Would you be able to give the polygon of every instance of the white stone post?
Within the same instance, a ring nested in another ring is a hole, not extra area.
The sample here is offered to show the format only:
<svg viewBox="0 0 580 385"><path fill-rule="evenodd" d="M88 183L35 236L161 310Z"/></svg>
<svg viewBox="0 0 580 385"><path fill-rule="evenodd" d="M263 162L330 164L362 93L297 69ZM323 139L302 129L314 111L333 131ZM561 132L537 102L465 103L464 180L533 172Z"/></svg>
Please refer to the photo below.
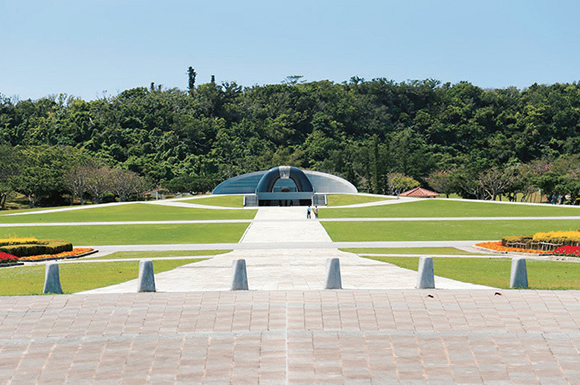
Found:
<svg viewBox="0 0 580 385"><path fill-rule="evenodd" d="M523 258L513 258L512 261L510 279L510 288L514 288L527 289L528 287L528 280L527 275L526 260Z"/></svg>
<svg viewBox="0 0 580 385"><path fill-rule="evenodd" d="M248 284L246 267L246 263L245 259L233 260L233 278L232 283L231 290L248 290Z"/></svg>
<svg viewBox="0 0 580 385"><path fill-rule="evenodd" d="M419 261L418 271L418 275L416 287L418 289L435 289L434 271L433 266L433 261L432 257L421 257Z"/></svg>
<svg viewBox="0 0 580 385"><path fill-rule="evenodd" d="M154 277L153 262L150 260L142 260L139 264L138 292L155 292L156 290Z"/></svg>
<svg viewBox="0 0 580 385"><path fill-rule="evenodd" d="M325 289L342 289L341 275L340 268L340 262L338 258L328 258L326 264L327 275L325 285Z"/></svg>
<svg viewBox="0 0 580 385"><path fill-rule="evenodd" d="M61 294L63 293L60 281L59 271L59 267L57 263L47 263L45 267L45 281L44 286L43 293Z"/></svg>

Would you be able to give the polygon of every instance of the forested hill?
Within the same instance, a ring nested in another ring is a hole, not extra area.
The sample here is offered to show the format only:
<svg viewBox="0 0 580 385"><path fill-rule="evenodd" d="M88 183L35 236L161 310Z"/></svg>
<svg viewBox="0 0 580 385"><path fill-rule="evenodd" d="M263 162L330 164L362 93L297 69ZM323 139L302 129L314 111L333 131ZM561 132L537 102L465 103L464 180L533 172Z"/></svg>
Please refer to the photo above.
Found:
<svg viewBox="0 0 580 385"><path fill-rule="evenodd" d="M4 97L0 98L0 142L14 146L60 145L83 149L112 166L134 171L156 184L167 184L170 180L204 179L211 184L236 175L280 165L290 165L342 175L364 189L379 192L388 190L387 174L395 172L410 176L426 185L428 175L438 171L467 170L474 175L496 166L531 164L535 161L553 162L580 153L580 84L532 85L523 91L513 88L485 90L466 82L452 84L429 80L398 83L384 79L368 81L354 78L341 84L326 81L269 85L244 88L234 83L190 85L188 90L154 87L129 89L115 96L89 101L63 96L17 101Z"/></svg>

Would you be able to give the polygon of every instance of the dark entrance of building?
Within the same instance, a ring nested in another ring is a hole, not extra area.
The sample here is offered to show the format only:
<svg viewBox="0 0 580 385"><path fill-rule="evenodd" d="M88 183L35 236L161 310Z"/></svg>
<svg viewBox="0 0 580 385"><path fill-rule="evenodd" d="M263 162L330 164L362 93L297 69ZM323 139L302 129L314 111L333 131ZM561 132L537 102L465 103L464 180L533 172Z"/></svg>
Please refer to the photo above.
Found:
<svg viewBox="0 0 580 385"><path fill-rule="evenodd" d="M262 177L257 185L256 192L259 206L302 206L311 205L314 193L312 185L310 181L303 171L295 167L287 166L279 166L268 170Z"/></svg>

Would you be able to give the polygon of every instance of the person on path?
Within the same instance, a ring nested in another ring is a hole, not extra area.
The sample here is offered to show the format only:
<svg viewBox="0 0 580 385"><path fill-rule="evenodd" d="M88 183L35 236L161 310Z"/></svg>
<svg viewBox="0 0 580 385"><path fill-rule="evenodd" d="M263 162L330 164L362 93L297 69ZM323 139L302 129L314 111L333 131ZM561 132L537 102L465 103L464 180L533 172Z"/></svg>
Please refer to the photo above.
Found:
<svg viewBox="0 0 580 385"><path fill-rule="evenodd" d="M313 211L316 219L318 219L318 208L316 205Z"/></svg>
<svg viewBox="0 0 580 385"><path fill-rule="evenodd" d="M310 204L307 208L307 219L310 219L311 217L311 209Z"/></svg>

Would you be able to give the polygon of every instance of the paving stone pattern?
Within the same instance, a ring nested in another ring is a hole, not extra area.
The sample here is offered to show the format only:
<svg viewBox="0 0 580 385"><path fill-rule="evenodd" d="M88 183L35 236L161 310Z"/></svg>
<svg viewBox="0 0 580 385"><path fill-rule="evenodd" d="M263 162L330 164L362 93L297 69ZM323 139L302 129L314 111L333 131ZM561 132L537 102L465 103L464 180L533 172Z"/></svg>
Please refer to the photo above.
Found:
<svg viewBox="0 0 580 385"><path fill-rule="evenodd" d="M502 291L500 295L488 290L343 290L339 291L259 291L72 295L0 298L0 384L312 384L580 384L580 294L575 291Z"/></svg>

